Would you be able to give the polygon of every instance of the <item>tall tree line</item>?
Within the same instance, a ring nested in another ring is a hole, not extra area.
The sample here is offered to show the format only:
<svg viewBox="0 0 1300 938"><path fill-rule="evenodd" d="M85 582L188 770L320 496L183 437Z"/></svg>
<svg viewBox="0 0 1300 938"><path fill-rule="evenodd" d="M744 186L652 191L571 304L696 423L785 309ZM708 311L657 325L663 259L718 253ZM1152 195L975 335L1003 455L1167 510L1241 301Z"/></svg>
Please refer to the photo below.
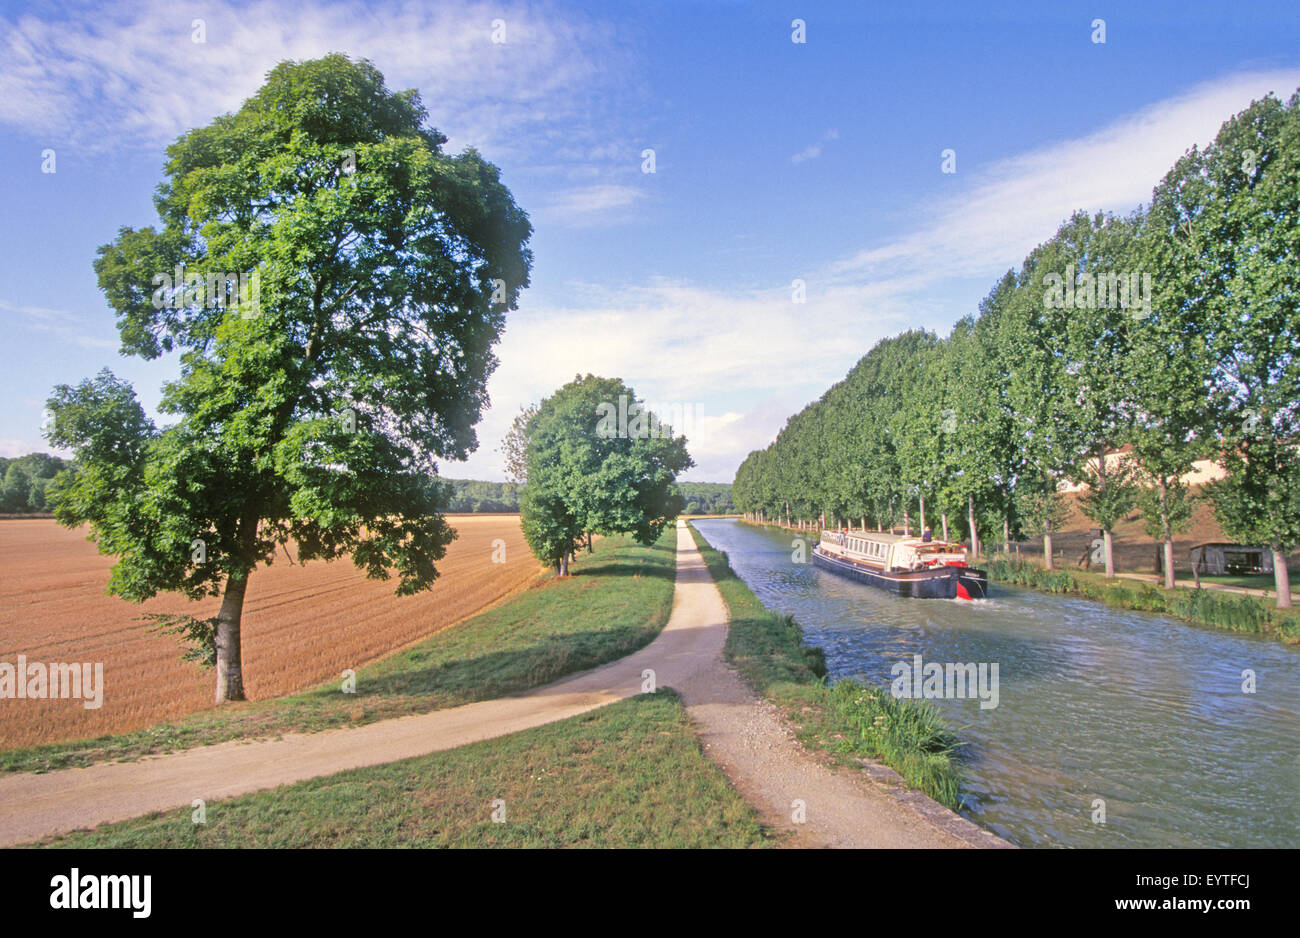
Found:
<svg viewBox="0 0 1300 938"><path fill-rule="evenodd" d="M1173 587L1173 537L1190 520L1190 494L1181 480L1199 457L1220 460L1228 474L1206 490L1227 536L1272 549L1280 606L1290 606L1286 556L1300 544L1300 367L1295 356L1300 344L1300 97L1284 102L1269 95L1227 121L1209 146L1188 151L1156 186L1150 203L1129 216L1078 212L995 284L974 315L960 320L946 338L915 330L879 342L836 386L791 419L768 449L751 453L738 470L732 493L737 509L763 519L941 529L945 537L1005 540L1025 534L1043 536L1045 564L1053 566L1052 538L1066 513L1060 490L1065 481L1088 486L1080 506L1102 531L1107 576L1114 575L1111 529L1137 506L1146 518L1148 533L1163 543L1166 586ZM1126 444L1132 455L1118 466L1104 456Z"/></svg>

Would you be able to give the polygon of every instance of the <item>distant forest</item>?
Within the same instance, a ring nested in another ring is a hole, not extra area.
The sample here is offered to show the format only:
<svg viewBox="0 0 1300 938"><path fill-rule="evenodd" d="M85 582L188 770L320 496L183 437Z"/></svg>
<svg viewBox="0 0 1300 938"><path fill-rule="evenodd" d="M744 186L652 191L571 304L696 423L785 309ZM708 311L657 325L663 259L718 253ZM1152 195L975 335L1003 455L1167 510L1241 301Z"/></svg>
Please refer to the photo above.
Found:
<svg viewBox="0 0 1300 938"><path fill-rule="evenodd" d="M69 465L69 461L43 453L35 453L13 458L0 457L0 513L43 513L51 510L47 506L46 489L51 479Z"/></svg>
<svg viewBox="0 0 1300 938"><path fill-rule="evenodd" d="M70 466L72 461L42 453L36 453L14 458L0 457L0 513L45 513L51 510L46 497L47 485L61 470ZM519 512L518 488L515 484L474 480L443 479L453 487L454 494L448 510L454 513ZM678 487L685 501L684 514L707 514L734 513L736 509L731 499L731 485L721 483L679 483Z"/></svg>
<svg viewBox="0 0 1300 938"><path fill-rule="evenodd" d="M731 487L730 483L678 483L677 487L685 500L684 514L725 514L738 512L732 500Z"/></svg>
<svg viewBox="0 0 1300 938"><path fill-rule="evenodd" d="M512 483L502 483L485 481L442 479L453 487L454 493L448 511L455 513L492 512L519 512L518 486Z"/></svg>
<svg viewBox="0 0 1300 938"><path fill-rule="evenodd" d="M518 486L511 483L501 483L484 481L443 479L454 488L454 495L448 510L454 513L497 512L515 512L519 511ZM731 485L724 483L678 483L677 487L685 502L683 514L714 514L735 513L736 509L731 498Z"/></svg>

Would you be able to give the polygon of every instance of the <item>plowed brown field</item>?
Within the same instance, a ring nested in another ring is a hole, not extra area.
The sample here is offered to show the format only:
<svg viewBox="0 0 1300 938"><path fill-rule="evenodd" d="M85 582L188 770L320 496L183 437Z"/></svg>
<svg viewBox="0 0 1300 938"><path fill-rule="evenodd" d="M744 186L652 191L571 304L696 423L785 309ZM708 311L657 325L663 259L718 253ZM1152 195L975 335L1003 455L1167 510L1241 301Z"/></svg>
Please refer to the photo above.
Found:
<svg viewBox="0 0 1300 938"><path fill-rule="evenodd" d="M0 748L122 732L212 706L213 675L179 659L180 647L174 638L149 634L138 617L144 612L186 612L199 617L215 616L219 603L215 597L195 604L172 594L138 606L104 593L113 558L100 555L83 530L72 531L46 519L0 521L0 661L15 664L18 653L31 662L103 662L104 670L103 706L87 710L81 700L0 699ZM525 544L517 515L461 515L448 518L459 535L437 566L441 575L431 590L409 598L394 595L397 580L369 580L348 560L291 565L282 551L271 567L257 569L250 580L243 618L243 658L246 690L252 700L279 696L334 677L458 622L526 585L541 569ZM494 539L506 542L505 563L492 563Z"/></svg>

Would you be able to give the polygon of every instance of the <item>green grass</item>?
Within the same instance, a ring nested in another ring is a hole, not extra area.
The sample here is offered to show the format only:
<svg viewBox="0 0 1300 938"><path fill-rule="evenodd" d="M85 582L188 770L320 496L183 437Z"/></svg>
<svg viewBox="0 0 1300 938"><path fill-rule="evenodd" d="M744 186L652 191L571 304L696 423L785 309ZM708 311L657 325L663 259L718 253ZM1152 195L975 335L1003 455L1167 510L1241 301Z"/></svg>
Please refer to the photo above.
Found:
<svg viewBox="0 0 1300 938"><path fill-rule="evenodd" d="M734 848L759 847L771 844L755 813L729 785L723 773L703 752L677 696L669 689L612 704L578 717L448 751L311 780L283 788L207 804L205 825L193 824L190 806L45 840L40 846L87 848L527 847L532 848L578 847ZM492 821L495 800L504 801L504 823Z"/></svg>
<svg viewBox="0 0 1300 938"><path fill-rule="evenodd" d="M928 701L896 700L888 691L869 687L848 678L827 686L824 652L803 643L803 632L792 616L776 614L766 608L732 570L725 554L714 550L692 525L691 532L728 607L731 619L725 651L727 658L753 687L781 706L796 725L798 737L805 746L820 748L848 765L861 758L880 761L896 770L909 784L950 808L958 807L961 782L957 736L947 727L938 711Z"/></svg>
<svg viewBox="0 0 1300 938"><path fill-rule="evenodd" d="M1106 580L1102 575L1081 571L1062 569L1049 571L1028 560L1001 557L989 560L984 566L991 580L1056 593L1070 594L1102 602L1113 607L1168 615L1190 622L1225 630L1257 634L1274 638L1288 644L1300 643L1300 610L1278 610L1275 600L1217 590L1179 588L1169 591L1144 582L1125 579Z"/></svg>
<svg viewBox="0 0 1300 938"><path fill-rule="evenodd" d="M1242 588L1264 590L1276 592L1276 582L1273 573L1265 574L1235 575L1220 575L1200 574L1201 582ZM1175 569L1175 578L1178 583L1194 584L1195 578L1190 571L1180 571ZM1288 569L1292 585L1300 583L1300 569Z"/></svg>
<svg viewBox="0 0 1300 938"><path fill-rule="evenodd" d="M356 693L343 694L338 680L286 697L266 701L231 704L128 733L0 752L0 771L43 771L137 757L241 738L266 738L289 732L313 732L450 707L533 688L623 656L649 643L660 632L671 611L675 575L675 528L669 526L656 544L646 547L622 537L602 538L591 555L579 554L567 579L549 576L499 606L383 660L357 670Z"/></svg>

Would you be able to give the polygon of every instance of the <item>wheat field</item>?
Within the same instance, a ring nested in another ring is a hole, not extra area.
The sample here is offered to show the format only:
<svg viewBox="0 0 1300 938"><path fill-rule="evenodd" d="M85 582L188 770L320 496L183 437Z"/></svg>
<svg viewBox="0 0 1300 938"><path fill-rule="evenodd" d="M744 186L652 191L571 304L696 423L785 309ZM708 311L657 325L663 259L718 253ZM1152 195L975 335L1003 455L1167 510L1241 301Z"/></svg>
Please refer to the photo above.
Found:
<svg viewBox="0 0 1300 938"><path fill-rule="evenodd" d="M0 520L0 661L15 665L21 653L30 662L103 663L103 704L90 710L78 699L0 699L0 749L132 730L212 706L213 675L181 660L177 639L148 633L139 615L161 612L214 616L220 603L215 597L195 603L173 594L138 605L104 594L113 558L100 555L84 529L68 530L48 519ZM458 515L447 518L459 535L437 566L440 576L431 590L407 598L394 595L397 580L368 580L349 560L293 565L282 550L270 567L259 567L250 579L243 617L243 659L246 694L254 700L279 696L333 678L452 625L493 604L530 582L541 569L524 542L517 515ZM492 562L493 541L505 542L505 562Z"/></svg>

